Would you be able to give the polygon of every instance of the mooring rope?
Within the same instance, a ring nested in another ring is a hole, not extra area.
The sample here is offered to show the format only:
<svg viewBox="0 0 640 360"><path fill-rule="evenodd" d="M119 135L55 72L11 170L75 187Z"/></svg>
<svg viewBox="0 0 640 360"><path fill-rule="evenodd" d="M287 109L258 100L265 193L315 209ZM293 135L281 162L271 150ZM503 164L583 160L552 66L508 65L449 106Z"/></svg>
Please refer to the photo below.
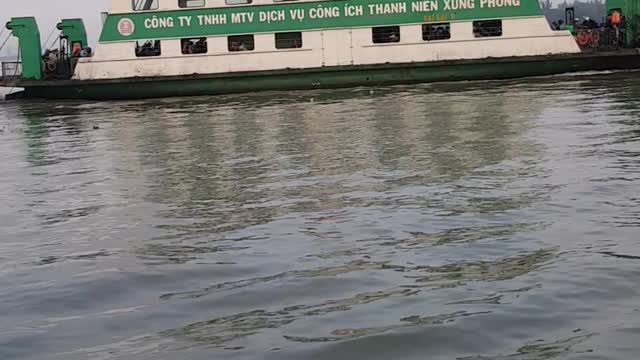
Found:
<svg viewBox="0 0 640 360"><path fill-rule="evenodd" d="M54 33L57 29L58 28L54 27L47 38L48 39L44 42L44 46L41 50L43 51L49 47L50 46L54 44L48 45L51 38Z"/></svg>

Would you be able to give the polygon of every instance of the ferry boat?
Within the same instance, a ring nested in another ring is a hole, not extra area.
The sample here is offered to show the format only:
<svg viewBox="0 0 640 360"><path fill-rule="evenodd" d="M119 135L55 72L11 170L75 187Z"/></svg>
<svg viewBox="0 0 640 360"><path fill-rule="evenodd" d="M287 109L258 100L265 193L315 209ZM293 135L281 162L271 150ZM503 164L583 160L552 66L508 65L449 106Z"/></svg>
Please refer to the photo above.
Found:
<svg viewBox="0 0 640 360"><path fill-rule="evenodd" d="M58 49L43 52L38 25L33 17L12 18L6 26L19 41L20 62L3 62L0 86L25 89L18 96L33 98L60 99L134 99L173 96L208 95L273 90L311 89L461 80L500 79L547 75L577 71L640 68L640 56L635 48L637 0L607 0L606 12L619 11L627 21L619 30L626 36L612 51L593 51L584 36L576 38L571 31L551 29L537 0L112 0L110 11L103 16L103 28L95 50L88 47L87 36L82 19L64 19L58 25L61 35ZM588 33L589 40L600 33Z"/></svg>

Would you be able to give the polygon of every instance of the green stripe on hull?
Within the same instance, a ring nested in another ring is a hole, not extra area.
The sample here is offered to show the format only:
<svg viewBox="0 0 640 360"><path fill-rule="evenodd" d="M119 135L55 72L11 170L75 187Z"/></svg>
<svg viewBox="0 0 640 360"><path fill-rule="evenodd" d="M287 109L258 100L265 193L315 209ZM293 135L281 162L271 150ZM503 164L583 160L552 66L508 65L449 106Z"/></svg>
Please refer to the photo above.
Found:
<svg viewBox="0 0 640 360"><path fill-rule="evenodd" d="M333 67L298 70L286 70L244 73L201 75L178 77L84 81L48 82L49 86L30 86L35 84L24 84L26 97L56 99L96 99L100 100L135 99L176 96L211 95L272 90L312 89L401 84L447 81L504 79L548 75L580 71L616 69L633 69L640 68L640 56L635 52L626 52L608 56L571 55L528 57L500 59L490 59L423 63Z"/></svg>

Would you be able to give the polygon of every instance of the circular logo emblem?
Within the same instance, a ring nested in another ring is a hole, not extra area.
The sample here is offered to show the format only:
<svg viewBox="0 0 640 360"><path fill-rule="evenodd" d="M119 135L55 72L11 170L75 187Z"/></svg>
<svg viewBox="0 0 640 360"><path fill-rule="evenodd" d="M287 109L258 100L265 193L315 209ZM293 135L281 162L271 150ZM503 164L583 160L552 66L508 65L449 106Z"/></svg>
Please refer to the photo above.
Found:
<svg viewBox="0 0 640 360"><path fill-rule="evenodd" d="M128 36L132 35L135 29L135 25L131 19L127 18L123 18L121 19L120 19L117 25L118 31L122 36Z"/></svg>

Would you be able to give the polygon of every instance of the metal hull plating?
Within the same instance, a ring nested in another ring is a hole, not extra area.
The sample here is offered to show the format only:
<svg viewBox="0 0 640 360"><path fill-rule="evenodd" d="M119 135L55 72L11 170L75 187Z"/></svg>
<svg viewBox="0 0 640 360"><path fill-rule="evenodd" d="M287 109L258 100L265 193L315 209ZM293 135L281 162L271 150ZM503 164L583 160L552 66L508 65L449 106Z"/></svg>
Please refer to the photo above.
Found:
<svg viewBox="0 0 640 360"><path fill-rule="evenodd" d="M550 75L573 72L597 70L626 69L640 69L640 54L635 50L610 53L578 54L503 58L497 59L464 60L417 63L327 67L307 69L294 69L220 74L100 80L38 81L19 81L2 85L25 88L24 96L28 98L64 99L114 100L152 98L178 96L211 95L275 90L315 89L451 81L505 79Z"/></svg>

